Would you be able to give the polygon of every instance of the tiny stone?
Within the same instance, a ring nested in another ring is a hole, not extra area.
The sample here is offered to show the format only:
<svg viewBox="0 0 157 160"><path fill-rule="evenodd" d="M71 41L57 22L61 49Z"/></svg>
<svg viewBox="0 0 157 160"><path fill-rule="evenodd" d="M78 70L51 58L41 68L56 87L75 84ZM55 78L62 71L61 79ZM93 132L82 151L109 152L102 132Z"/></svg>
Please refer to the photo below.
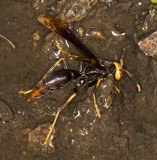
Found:
<svg viewBox="0 0 157 160"><path fill-rule="evenodd" d="M23 155L26 155L28 153L25 151L23 151Z"/></svg>
<svg viewBox="0 0 157 160"><path fill-rule="evenodd" d="M25 128L27 129L23 129L21 132L21 135L26 136L31 132L31 129L29 128Z"/></svg>
<svg viewBox="0 0 157 160"><path fill-rule="evenodd" d="M36 31L33 35L33 39L36 41L40 39L39 31Z"/></svg>
<svg viewBox="0 0 157 160"><path fill-rule="evenodd" d="M78 32L81 37L82 37L84 33L84 29L81 27L79 27Z"/></svg>

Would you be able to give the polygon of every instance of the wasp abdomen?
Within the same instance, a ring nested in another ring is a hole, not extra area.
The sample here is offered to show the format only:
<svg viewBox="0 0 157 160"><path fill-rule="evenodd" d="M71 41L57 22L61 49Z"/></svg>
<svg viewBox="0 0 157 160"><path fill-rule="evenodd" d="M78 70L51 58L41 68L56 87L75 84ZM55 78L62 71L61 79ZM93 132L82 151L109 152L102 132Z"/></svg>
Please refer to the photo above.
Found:
<svg viewBox="0 0 157 160"><path fill-rule="evenodd" d="M64 70L60 70L54 71L50 73L36 84L36 85L33 89L29 96L28 101L32 100L33 99L38 98L52 91L59 89L61 87L63 87L69 82L73 79L72 72L68 69L62 69Z"/></svg>
<svg viewBox="0 0 157 160"><path fill-rule="evenodd" d="M59 89L59 88L64 86L73 78L70 71L71 70L65 69L61 70L59 70L52 73L48 76L44 78L44 79L46 83L50 89L50 90L54 90Z"/></svg>

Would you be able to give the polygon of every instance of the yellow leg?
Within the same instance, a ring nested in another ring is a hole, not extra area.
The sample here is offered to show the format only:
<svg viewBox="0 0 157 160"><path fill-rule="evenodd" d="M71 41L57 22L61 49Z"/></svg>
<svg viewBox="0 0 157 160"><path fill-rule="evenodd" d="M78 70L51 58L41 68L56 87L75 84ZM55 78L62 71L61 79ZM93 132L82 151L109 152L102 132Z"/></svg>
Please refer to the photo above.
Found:
<svg viewBox="0 0 157 160"><path fill-rule="evenodd" d="M64 109L67 105L77 94L78 93L73 93L66 102L66 103L59 108L60 112Z"/></svg>
<svg viewBox="0 0 157 160"><path fill-rule="evenodd" d="M98 108L98 106L96 102L96 99L95 94L96 90L99 86L101 80L102 79L98 78L98 82L97 82L95 90L93 91L93 95L94 103L97 114L98 117L100 118L101 117L100 112Z"/></svg>
<svg viewBox="0 0 157 160"><path fill-rule="evenodd" d="M61 49L61 48L58 41L56 39L55 43L56 41L56 45L59 50L63 53L68 54L66 55L71 56L71 54Z"/></svg>
<svg viewBox="0 0 157 160"><path fill-rule="evenodd" d="M56 41L56 45L59 50L63 53L67 54L68 56L72 56L76 58L77 57L79 56L73 55L72 55L69 53L61 49L61 48L58 41L56 39L55 43Z"/></svg>
<svg viewBox="0 0 157 160"><path fill-rule="evenodd" d="M33 89L26 91L19 91L19 94L27 94L31 92L32 90Z"/></svg>
<svg viewBox="0 0 157 160"><path fill-rule="evenodd" d="M119 94L120 92L120 91L114 83L114 87Z"/></svg>
<svg viewBox="0 0 157 160"><path fill-rule="evenodd" d="M55 69L60 62L65 60L65 58L61 58L52 66L42 78L43 79Z"/></svg>
<svg viewBox="0 0 157 160"><path fill-rule="evenodd" d="M61 49L61 48L58 41L55 41L56 43L57 48L63 53L67 54L69 56L74 57L74 60L79 61L85 61L83 62L93 63L93 62L90 58L86 57L82 57L75 55L73 55Z"/></svg>
<svg viewBox="0 0 157 160"><path fill-rule="evenodd" d="M53 123L49 132L45 140L44 144L46 145L52 132L54 128L54 126L56 122L60 112L59 108L58 110Z"/></svg>
<svg viewBox="0 0 157 160"><path fill-rule="evenodd" d="M56 122L58 118L59 114L67 105L77 94L78 93L73 93L65 103L66 104L64 104L58 109L54 120L50 130L45 140L45 143L44 144L46 145L53 130Z"/></svg>

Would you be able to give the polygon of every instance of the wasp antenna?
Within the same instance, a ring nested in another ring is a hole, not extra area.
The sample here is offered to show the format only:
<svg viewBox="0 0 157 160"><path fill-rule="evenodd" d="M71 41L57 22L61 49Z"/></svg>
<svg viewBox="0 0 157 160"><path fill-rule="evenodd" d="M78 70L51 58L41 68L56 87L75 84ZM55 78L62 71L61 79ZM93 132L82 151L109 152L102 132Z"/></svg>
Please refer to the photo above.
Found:
<svg viewBox="0 0 157 160"><path fill-rule="evenodd" d="M123 65L124 59L123 61L125 53L125 48L123 48L123 51L121 56L120 63L121 67L123 67Z"/></svg>
<svg viewBox="0 0 157 160"><path fill-rule="evenodd" d="M139 83L137 81L129 72L130 71L124 70L123 71L127 73L127 74L134 82L138 90L138 92L141 92L141 88Z"/></svg>

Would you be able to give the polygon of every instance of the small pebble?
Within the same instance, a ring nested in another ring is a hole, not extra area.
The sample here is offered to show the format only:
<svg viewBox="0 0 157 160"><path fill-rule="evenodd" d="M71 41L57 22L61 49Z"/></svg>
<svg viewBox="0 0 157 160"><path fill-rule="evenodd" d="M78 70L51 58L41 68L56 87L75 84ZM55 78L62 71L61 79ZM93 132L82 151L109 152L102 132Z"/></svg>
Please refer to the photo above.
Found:
<svg viewBox="0 0 157 160"><path fill-rule="evenodd" d="M40 39L40 36L39 31L36 31L33 35L33 39L36 41Z"/></svg>
<svg viewBox="0 0 157 160"><path fill-rule="evenodd" d="M26 136L31 132L31 129L29 128L25 128L27 129L23 129L21 132L21 135Z"/></svg>
<svg viewBox="0 0 157 160"><path fill-rule="evenodd" d="M81 37L84 35L84 29L81 27L79 27L78 32Z"/></svg>
<svg viewBox="0 0 157 160"><path fill-rule="evenodd" d="M91 35L97 37L101 39L105 39L104 40L106 39L102 34L101 32L97 31L93 31L92 30Z"/></svg>

